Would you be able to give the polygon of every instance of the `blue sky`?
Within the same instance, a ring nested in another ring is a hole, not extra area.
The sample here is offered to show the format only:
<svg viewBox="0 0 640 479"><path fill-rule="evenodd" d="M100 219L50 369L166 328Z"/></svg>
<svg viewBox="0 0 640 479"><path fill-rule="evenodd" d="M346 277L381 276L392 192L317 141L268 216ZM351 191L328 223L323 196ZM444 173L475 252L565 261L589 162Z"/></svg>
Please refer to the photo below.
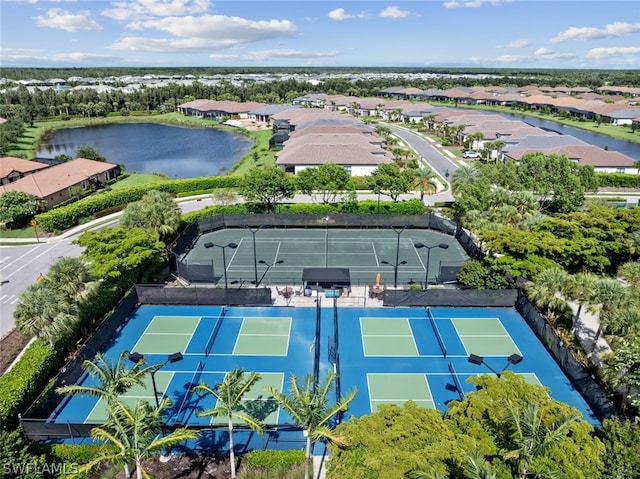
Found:
<svg viewBox="0 0 640 479"><path fill-rule="evenodd" d="M542 1L512 0L317 1L173 0L80 1L70 0L0 0L0 65L4 67L66 67L259 66L448 67L640 69L640 3L636 0L546 0Z"/></svg>

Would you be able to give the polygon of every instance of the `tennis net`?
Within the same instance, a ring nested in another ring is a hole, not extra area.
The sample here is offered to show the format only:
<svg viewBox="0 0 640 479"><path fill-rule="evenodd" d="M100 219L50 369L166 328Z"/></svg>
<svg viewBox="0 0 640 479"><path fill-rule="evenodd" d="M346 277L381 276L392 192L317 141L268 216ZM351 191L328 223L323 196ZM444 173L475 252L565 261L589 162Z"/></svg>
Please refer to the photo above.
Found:
<svg viewBox="0 0 640 479"><path fill-rule="evenodd" d="M437 340L441 349L442 353L445 358L447 357L447 352L445 344L434 318L429 307L427 307L426 312L432 327Z"/></svg>
<svg viewBox="0 0 640 479"><path fill-rule="evenodd" d="M226 313L226 308L222 307L219 315L212 329L212 331L208 340L205 348L205 352L206 356L209 356L216 338L217 334L219 330L223 319Z"/></svg>
<svg viewBox="0 0 640 479"><path fill-rule="evenodd" d="M452 376L455 386L460 398L460 400L462 400L464 396L464 392L457 373L452 363L453 362L449 362L448 368L450 373Z"/></svg>

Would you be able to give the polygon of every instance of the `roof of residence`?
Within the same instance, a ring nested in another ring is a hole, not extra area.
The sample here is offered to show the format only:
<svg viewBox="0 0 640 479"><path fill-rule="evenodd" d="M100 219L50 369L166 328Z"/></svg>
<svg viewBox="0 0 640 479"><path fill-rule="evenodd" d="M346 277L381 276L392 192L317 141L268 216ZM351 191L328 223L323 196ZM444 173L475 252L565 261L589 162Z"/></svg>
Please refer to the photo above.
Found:
<svg viewBox="0 0 640 479"><path fill-rule="evenodd" d="M199 99L179 105L179 108L187 108L205 112L212 111L220 111L232 114L245 113L261 107L266 106L264 103L254 102L217 101L213 100Z"/></svg>
<svg viewBox="0 0 640 479"><path fill-rule="evenodd" d="M0 157L0 178L6 178L13 172L17 172L21 174L30 173L49 167L48 165L34 161L26 160L14 157Z"/></svg>
<svg viewBox="0 0 640 479"><path fill-rule="evenodd" d="M503 151L508 152L519 150L531 150L540 151L551 148L568 145L587 145L587 143L574 137L569 135L554 134L552 135L529 135L521 137L504 138L505 144Z"/></svg>
<svg viewBox="0 0 640 479"><path fill-rule="evenodd" d="M267 116L271 116L277 113L288 110L293 109L299 109L303 108L299 105L287 104L276 104L272 105L265 105L248 112L251 114Z"/></svg>
<svg viewBox="0 0 640 479"><path fill-rule="evenodd" d="M282 166L287 165L321 165L327 163L332 163L340 165L366 165L377 166L381 164L393 162L393 158L384 150L380 148L372 147L368 149L357 145L346 144L338 145L322 145L318 144L306 145L302 144L292 148L286 147L281 151L277 153L276 165Z"/></svg>
<svg viewBox="0 0 640 479"><path fill-rule="evenodd" d="M110 170L117 167L118 165L81 158L77 158L54 166L37 171L22 178L14 182L0 186L0 193L11 191L21 191L42 198L46 197L77 184L87 179Z"/></svg>
<svg viewBox="0 0 640 479"><path fill-rule="evenodd" d="M538 149L519 149L509 152L508 157L518 160L527 153L538 152L546 154L553 154L564 155L571 160L578 162L581 165L589 165L602 168L605 167L613 168L624 167L634 167L634 160L626 155L615 151L605 150L593 145L563 145L542 150Z"/></svg>

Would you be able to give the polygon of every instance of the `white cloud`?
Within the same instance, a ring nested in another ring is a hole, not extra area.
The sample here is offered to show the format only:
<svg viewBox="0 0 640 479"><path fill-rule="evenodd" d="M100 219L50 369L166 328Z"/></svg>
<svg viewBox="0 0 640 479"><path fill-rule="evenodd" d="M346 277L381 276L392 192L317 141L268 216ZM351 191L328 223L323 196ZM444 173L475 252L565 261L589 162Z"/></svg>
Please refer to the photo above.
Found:
<svg viewBox="0 0 640 479"><path fill-rule="evenodd" d="M503 64L525 64L550 60L571 60L577 58L576 54L564 53L557 53L545 48L539 48L531 55L514 55L510 54L498 56L493 58L486 58L474 57L469 59L468 62L472 64L482 65Z"/></svg>
<svg viewBox="0 0 640 479"><path fill-rule="evenodd" d="M328 17L334 20L339 21L352 19L357 18L367 18L368 14L365 12L361 12L353 14L347 13L344 8L338 8L333 10L328 13Z"/></svg>
<svg viewBox="0 0 640 479"><path fill-rule="evenodd" d="M263 62L272 59L292 58L295 59L312 59L334 57L342 53L338 51L309 51L290 49L277 49L273 50L251 51L244 54L215 54L209 55L210 58L221 61L259 61Z"/></svg>
<svg viewBox="0 0 640 479"><path fill-rule="evenodd" d="M510 3L514 0L451 0L443 3L444 8L477 8L481 7L485 4L489 4L495 6L507 3Z"/></svg>
<svg viewBox="0 0 640 479"><path fill-rule="evenodd" d="M561 32L549 41L552 43L558 43L575 40L590 40L608 37L617 37L632 34L640 31L640 23L633 24L624 22L617 22L606 25L603 29L593 27L571 27L566 30Z"/></svg>
<svg viewBox="0 0 640 479"><path fill-rule="evenodd" d="M133 51L182 52L226 49L240 44L251 43L266 40L293 37L297 32L297 28L293 23L287 20L275 20L255 21L237 17L230 17L219 15L204 15L197 17L189 16L180 18L174 17L134 22L127 25L131 30L153 29L170 34L171 38L124 37L110 46L111 49Z"/></svg>
<svg viewBox="0 0 640 479"><path fill-rule="evenodd" d="M575 54L565 53L558 53L553 51L546 48L540 48L534 51L534 58L540 60L544 60L555 59L553 60L562 59L569 59L577 57Z"/></svg>
<svg viewBox="0 0 640 479"><path fill-rule="evenodd" d="M121 21L127 21L137 19L146 19L160 17L191 15L206 12L210 6L209 0L136 0L132 1L123 1L113 2L114 8L106 9L101 12L104 16Z"/></svg>
<svg viewBox="0 0 640 479"><path fill-rule="evenodd" d="M511 41L504 45L505 48L523 48L527 47L531 45L531 41L526 39L519 39L517 40Z"/></svg>
<svg viewBox="0 0 640 479"><path fill-rule="evenodd" d="M91 12L85 12L73 13L57 8L51 8L46 12L46 16L36 16L36 22L38 26L64 30L68 32L89 31L101 31L104 29L99 24L90 18Z"/></svg>
<svg viewBox="0 0 640 479"><path fill-rule="evenodd" d="M611 57L616 56L633 56L637 55L640 56L640 47L612 47L608 48L594 48L588 51L586 57L590 59L599 59Z"/></svg>
<svg viewBox="0 0 640 479"><path fill-rule="evenodd" d="M53 53L40 50L18 49L0 49L0 54L4 63L11 64L31 64L38 63L61 64L85 64L100 63L109 64L122 61L122 57L75 52L67 53Z"/></svg>
<svg viewBox="0 0 640 479"><path fill-rule="evenodd" d="M379 16L385 18L402 18L407 16L411 13L405 10L401 10L399 6L389 6L380 12Z"/></svg>

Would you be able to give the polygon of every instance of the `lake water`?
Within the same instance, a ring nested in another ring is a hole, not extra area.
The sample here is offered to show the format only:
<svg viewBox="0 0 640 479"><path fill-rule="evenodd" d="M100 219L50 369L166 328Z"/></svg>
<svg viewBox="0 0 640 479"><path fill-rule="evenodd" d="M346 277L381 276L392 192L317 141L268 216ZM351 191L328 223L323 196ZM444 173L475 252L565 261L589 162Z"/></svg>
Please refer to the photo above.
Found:
<svg viewBox="0 0 640 479"><path fill-rule="evenodd" d="M520 120L525 122L532 126L542 128L549 131L553 131L565 135L569 135L592 145L621 153L635 160L640 160L640 143L636 143L612 138L608 136L557 123L553 121L518 114L500 113L496 113L510 120ZM618 128L623 128L628 130L629 126L621 126Z"/></svg>
<svg viewBox="0 0 640 479"><path fill-rule="evenodd" d="M172 178L187 178L225 174L236 162L250 150L254 140L241 134L213 129L188 128L144 123L128 123L64 129L53 132L43 141L41 149L36 153L36 157L49 158L64 154L74 157L79 146L91 146L110 163L125 165L127 172L152 173L163 173Z"/></svg>

